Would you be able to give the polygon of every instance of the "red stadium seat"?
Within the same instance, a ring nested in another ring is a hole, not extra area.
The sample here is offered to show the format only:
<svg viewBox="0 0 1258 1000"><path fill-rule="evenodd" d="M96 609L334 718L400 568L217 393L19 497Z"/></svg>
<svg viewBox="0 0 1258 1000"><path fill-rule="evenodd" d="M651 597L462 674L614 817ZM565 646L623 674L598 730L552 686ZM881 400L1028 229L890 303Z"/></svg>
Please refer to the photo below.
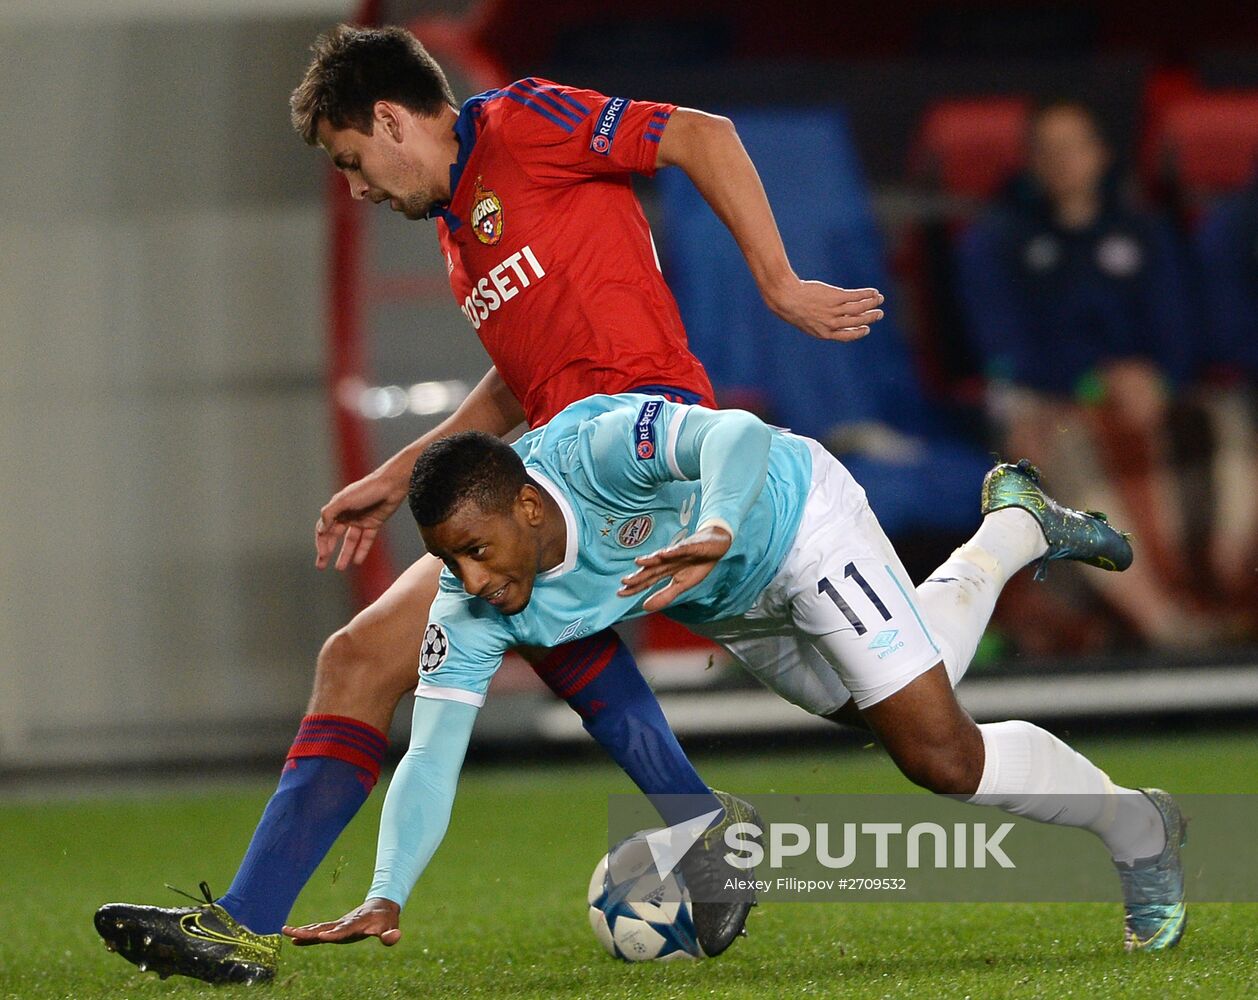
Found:
<svg viewBox="0 0 1258 1000"><path fill-rule="evenodd" d="M1186 95L1170 103L1150 126L1154 131L1147 146L1156 158L1153 165L1160 174L1169 173L1180 187L1192 196L1200 197L1239 189L1251 179L1258 164L1258 91L1215 91Z"/></svg>
<svg viewBox="0 0 1258 1000"><path fill-rule="evenodd" d="M910 335L919 376L931 395L972 410L981 402L983 387L977 364L961 335L962 324L953 286L952 245L958 230L971 219L979 204L988 201L1024 166L1031 101L1019 95L942 99L927 107L909 152L908 171L911 179L946 197L939 211L931 210L901 235L893 266L905 290L916 318Z"/></svg>
<svg viewBox="0 0 1258 1000"><path fill-rule="evenodd" d="M1023 97L990 97L975 99L947 99L935 103L927 109L910 156L910 169L915 176L929 178L948 194L979 199L990 198L1025 162L1026 133L1030 102Z"/></svg>

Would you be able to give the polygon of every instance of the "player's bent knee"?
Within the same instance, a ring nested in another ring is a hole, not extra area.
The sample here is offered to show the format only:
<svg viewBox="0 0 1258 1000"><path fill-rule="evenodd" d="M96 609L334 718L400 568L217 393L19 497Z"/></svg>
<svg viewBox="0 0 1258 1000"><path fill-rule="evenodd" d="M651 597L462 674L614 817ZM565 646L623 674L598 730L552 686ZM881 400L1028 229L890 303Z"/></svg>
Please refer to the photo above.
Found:
<svg viewBox="0 0 1258 1000"><path fill-rule="evenodd" d="M332 684L337 686L353 682L353 675L357 670L361 658L357 649L358 644L348 628L341 628L332 634L324 643L318 656L316 668L318 680L323 684Z"/></svg>
<svg viewBox="0 0 1258 1000"><path fill-rule="evenodd" d="M326 640L320 652L317 663L316 688L329 695L339 691L352 692L359 697L369 692L399 696L415 686L417 678L417 663L406 662L392 650L358 636L351 625L340 629Z"/></svg>
<svg viewBox="0 0 1258 1000"><path fill-rule="evenodd" d="M905 776L919 786L940 794L973 794L977 789L982 774L983 760L980 754L977 758L963 746L949 746L927 745L916 747L911 751L894 757L897 765Z"/></svg>
<svg viewBox="0 0 1258 1000"><path fill-rule="evenodd" d="M985 754L982 733L957 701L943 663L939 663L893 694L865 708L863 713L901 771L914 783L937 793L950 794L972 794L981 780Z"/></svg>

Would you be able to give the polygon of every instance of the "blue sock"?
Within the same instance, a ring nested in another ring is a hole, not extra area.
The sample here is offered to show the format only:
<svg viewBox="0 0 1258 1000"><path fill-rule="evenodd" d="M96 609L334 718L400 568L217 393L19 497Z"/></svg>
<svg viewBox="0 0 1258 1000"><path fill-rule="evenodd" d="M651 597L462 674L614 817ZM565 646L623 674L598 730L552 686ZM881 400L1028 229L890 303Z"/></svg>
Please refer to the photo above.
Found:
<svg viewBox="0 0 1258 1000"><path fill-rule="evenodd" d="M653 692L641 675L630 651L610 629L553 650L535 669L541 678L581 716L585 730L602 746L655 805L665 822L672 825L721 806L689 761L673 733Z"/></svg>
<svg viewBox="0 0 1258 1000"><path fill-rule="evenodd" d="M387 742L383 733L357 720L331 715L310 715L303 719L276 790L267 805L228 893L217 901L233 918L257 934L278 933L303 887L367 797L376 782Z"/></svg>

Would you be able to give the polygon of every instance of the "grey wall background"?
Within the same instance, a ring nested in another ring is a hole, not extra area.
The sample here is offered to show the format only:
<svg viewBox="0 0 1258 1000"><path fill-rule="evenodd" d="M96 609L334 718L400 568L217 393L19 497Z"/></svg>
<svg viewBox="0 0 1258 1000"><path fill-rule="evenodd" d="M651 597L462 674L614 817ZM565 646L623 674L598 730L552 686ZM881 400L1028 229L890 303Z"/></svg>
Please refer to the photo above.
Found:
<svg viewBox="0 0 1258 1000"><path fill-rule="evenodd" d="M71 762L119 762L269 750L286 744L304 704L317 648L351 610L343 578L312 569L311 525L334 480L323 386L325 237L323 163L289 129L286 104L315 34L338 18L343 5L301 0L197 5L197 15L182 16L179 3L0 5L0 178L0 465L5 522L0 533L0 769Z"/></svg>

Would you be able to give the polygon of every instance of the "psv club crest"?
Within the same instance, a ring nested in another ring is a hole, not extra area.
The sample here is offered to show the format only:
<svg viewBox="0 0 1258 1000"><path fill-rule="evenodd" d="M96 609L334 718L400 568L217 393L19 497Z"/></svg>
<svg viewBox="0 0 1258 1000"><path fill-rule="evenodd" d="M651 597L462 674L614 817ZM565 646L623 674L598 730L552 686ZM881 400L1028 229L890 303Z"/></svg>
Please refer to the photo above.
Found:
<svg viewBox="0 0 1258 1000"><path fill-rule="evenodd" d="M504 220L504 213L501 201L495 192L483 187L482 178L478 176L474 190L470 220L476 236L481 243L487 245L497 244L502 239Z"/></svg>
<svg viewBox="0 0 1258 1000"><path fill-rule="evenodd" d="M629 548L635 547L646 541L653 531L653 516L645 514L633 518L623 523L617 532L617 539L620 545Z"/></svg>

